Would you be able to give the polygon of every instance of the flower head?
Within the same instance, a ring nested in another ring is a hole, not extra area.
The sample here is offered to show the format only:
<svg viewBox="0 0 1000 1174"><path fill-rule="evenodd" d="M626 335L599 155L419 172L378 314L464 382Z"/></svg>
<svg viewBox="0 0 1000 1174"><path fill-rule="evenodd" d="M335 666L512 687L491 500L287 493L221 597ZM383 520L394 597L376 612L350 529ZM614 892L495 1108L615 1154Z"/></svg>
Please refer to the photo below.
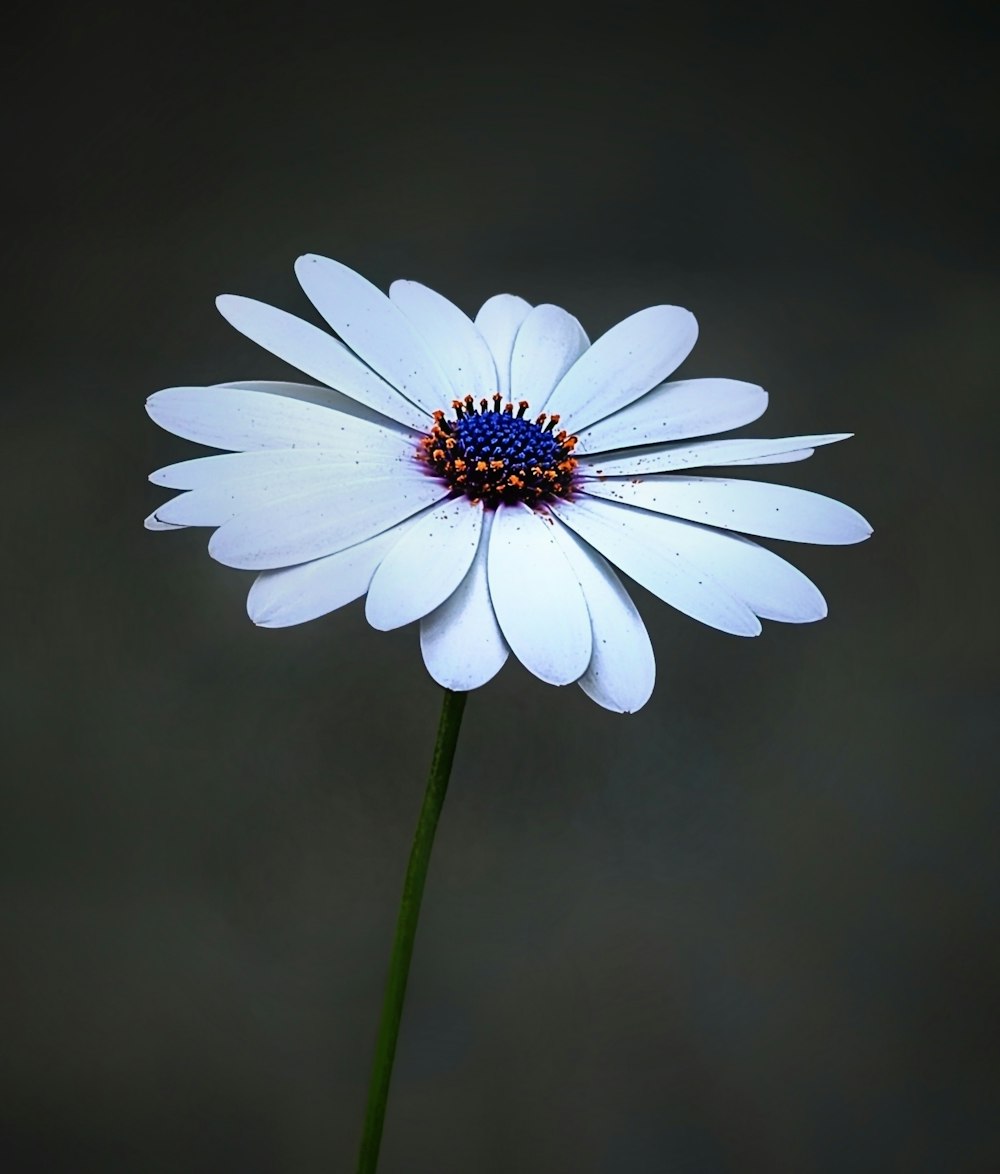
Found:
<svg viewBox="0 0 1000 1174"><path fill-rule="evenodd" d="M182 491L146 519L151 530L212 526L209 552L227 566L259 571L248 598L248 614L259 626L282 627L317 618L366 594L366 618L383 631L419 620L424 663L437 682L456 691L477 688L498 673L511 651L534 674L553 685L577 682L598 704L623 713L641 708L652 692L655 660L643 622L611 564L681 612L723 631L749 637L761 632L760 618L803 623L826 615L824 597L804 575L771 551L737 533L815 543L856 543L872 532L860 514L838 502L800 489L749 480L691 475L690 469L796 462L848 433L769 439L694 439L739 428L765 412L767 393L748 382L711 378L665 382L693 348L698 328L690 312L670 305L647 308L622 321L592 344L577 320L563 309L507 295L491 297L472 320L444 297L413 281L396 281L387 295L337 261L309 255L295 266L306 294L339 337L265 304L233 295L218 298L219 310L236 329L321 384L250 382L166 389L151 396L146 407L156 423L178 435L227 452L169 466L150 475L155 484Z"/></svg>

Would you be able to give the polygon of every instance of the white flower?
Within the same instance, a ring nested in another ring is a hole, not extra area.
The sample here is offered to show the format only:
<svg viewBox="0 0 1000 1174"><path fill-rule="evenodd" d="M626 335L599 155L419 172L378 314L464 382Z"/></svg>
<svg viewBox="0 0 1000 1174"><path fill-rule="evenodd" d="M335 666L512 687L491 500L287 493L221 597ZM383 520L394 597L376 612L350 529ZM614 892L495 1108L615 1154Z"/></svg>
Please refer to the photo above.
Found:
<svg viewBox="0 0 1000 1174"><path fill-rule="evenodd" d="M432 678L453 690L471 690L491 680L512 652L534 675L555 685L577 682L598 704L621 713L639 710L653 691L654 656L643 622L611 564L679 611L725 632L754 637L764 619L808 623L826 615L824 597L804 575L771 551L733 532L814 543L854 543L872 532L859 513L827 497L775 484L690 474L696 468L792 462L849 433L770 439L692 439L745 425L765 412L768 395L758 386L724 378L665 381L691 351L698 333L693 315L677 306L657 306L635 313L591 344L579 322L563 309L501 294L487 300L473 322L448 300L418 282L396 281L387 295L336 261L309 255L295 265L304 291L341 340L285 312L243 297L219 297L219 310L237 330L323 385L259 382L169 388L150 396L151 419L177 435L228 452L171 465L152 474L154 484L183 491L146 519L150 530L211 526L210 554L228 566L259 571L248 598L248 614L259 626L282 627L313 619L367 594L366 615L373 627L387 631L419 619L422 653Z"/></svg>

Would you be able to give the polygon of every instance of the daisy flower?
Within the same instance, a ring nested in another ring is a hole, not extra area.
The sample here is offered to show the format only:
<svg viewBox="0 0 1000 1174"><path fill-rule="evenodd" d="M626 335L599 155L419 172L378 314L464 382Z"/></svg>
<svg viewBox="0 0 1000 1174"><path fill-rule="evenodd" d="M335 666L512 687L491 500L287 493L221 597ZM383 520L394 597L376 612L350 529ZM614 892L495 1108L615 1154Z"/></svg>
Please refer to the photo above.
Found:
<svg viewBox="0 0 1000 1174"><path fill-rule="evenodd" d="M721 377L667 381L696 343L697 325L691 312L668 304L640 310L591 343L579 321L564 309L503 294L489 298L473 320L447 299L416 281L395 281L387 296L360 275L332 260L309 254L295 264L303 290L337 336L260 301L229 295L218 298L219 311L237 330L318 383L242 382L161 390L146 405L153 421L176 435L226 452L167 466L150 475L156 485L182 491L145 520L150 530L211 526L210 555L227 566L259 572L247 598L249 615L258 626L281 627L312 620L365 595L370 625L385 631L419 620L422 653L431 677L450 690L469 691L490 681L512 652L530 672L553 685L576 683L598 704L620 713L638 710L652 693L656 666L647 630L614 567L680 612L726 633L755 637L763 619L797 623L825 617L827 604L813 582L774 552L742 535L821 544L853 543L867 538L871 528L856 511L834 500L796 488L698 471L800 461L819 447L848 437L842 433L770 439L701 439L744 426L763 414L768 395L757 385Z"/></svg>

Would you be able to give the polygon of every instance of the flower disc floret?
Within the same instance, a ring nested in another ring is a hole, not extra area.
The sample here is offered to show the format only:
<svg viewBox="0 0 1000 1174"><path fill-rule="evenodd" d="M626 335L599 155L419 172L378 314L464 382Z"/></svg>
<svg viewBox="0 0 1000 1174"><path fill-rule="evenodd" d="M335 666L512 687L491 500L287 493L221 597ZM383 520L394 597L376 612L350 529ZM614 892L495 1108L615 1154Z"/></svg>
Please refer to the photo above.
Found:
<svg viewBox="0 0 1000 1174"><path fill-rule="evenodd" d="M483 397L477 406L471 395L451 403L456 416L449 420L442 409L434 412L434 427L421 441L421 455L434 473L455 489L493 510L502 503L522 502L530 506L546 501L567 499L572 492L577 461L572 454L578 439L563 430L556 431L560 415L542 413L533 420L527 417L529 402L521 399L516 407L496 392L491 402Z"/></svg>

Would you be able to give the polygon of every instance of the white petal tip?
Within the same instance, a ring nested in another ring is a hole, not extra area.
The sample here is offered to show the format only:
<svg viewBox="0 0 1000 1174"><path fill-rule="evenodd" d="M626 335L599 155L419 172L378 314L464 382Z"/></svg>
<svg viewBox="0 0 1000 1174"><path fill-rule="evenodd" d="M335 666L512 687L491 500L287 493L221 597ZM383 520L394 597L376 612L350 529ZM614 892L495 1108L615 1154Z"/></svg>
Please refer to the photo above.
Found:
<svg viewBox="0 0 1000 1174"><path fill-rule="evenodd" d="M293 625L277 617L269 616L265 613L260 615L250 615L249 617L256 628L275 630Z"/></svg>
<svg viewBox="0 0 1000 1174"><path fill-rule="evenodd" d="M403 626L383 617L378 617L374 618L366 613L366 619L370 627L377 631L387 632Z"/></svg>
<svg viewBox="0 0 1000 1174"><path fill-rule="evenodd" d="M281 603L272 598L255 582L248 593L246 608L248 617L256 627L266 629L279 629L297 625L305 621L282 607Z"/></svg>
<svg viewBox="0 0 1000 1174"><path fill-rule="evenodd" d="M365 618L370 627L378 631L386 632L404 626L413 620L410 616L401 621L396 613L398 609L378 607L377 601L373 603L372 593L365 596Z"/></svg>
<svg viewBox="0 0 1000 1174"><path fill-rule="evenodd" d="M255 597L255 592L252 587L247 599L246 609L248 617L256 627L267 627L272 626L273 609L269 608L266 603L259 604Z"/></svg>
<svg viewBox="0 0 1000 1174"><path fill-rule="evenodd" d="M224 550L220 550L220 546L224 546L223 542L218 542L220 531L216 530L212 535L208 544L208 552L211 557L223 565L240 570L253 570L268 569L257 566L253 562L240 558L235 558Z"/></svg>
<svg viewBox="0 0 1000 1174"><path fill-rule="evenodd" d="M865 541L873 534L873 528L864 517L845 506L850 511L843 521L842 525L826 537L826 544L833 545L851 545Z"/></svg>
<svg viewBox="0 0 1000 1174"><path fill-rule="evenodd" d="M824 600L821 608L819 608L815 611L799 614L786 619L782 617L782 622L798 624L807 624L820 622L828 617L828 609Z"/></svg>
<svg viewBox="0 0 1000 1174"><path fill-rule="evenodd" d="M578 684L585 695L606 711L621 715L630 715L638 712L649 700L651 693L641 699L635 698L625 700L612 698L606 695L594 684L589 682L585 679L581 679Z"/></svg>
<svg viewBox="0 0 1000 1174"><path fill-rule="evenodd" d="M471 683L463 677L450 677L446 674L434 672L428 668L428 673L437 685L454 692L470 692L482 687L485 682Z"/></svg>
<svg viewBox="0 0 1000 1174"><path fill-rule="evenodd" d="M340 263L313 253L300 255L294 263L294 271L299 278L305 270L314 265L321 263L328 265L340 267Z"/></svg>
<svg viewBox="0 0 1000 1174"><path fill-rule="evenodd" d="M144 519L143 525L147 531L158 532L162 532L176 530L185 528L184 526L161 521L157 516L155 511Z"/></svg>

